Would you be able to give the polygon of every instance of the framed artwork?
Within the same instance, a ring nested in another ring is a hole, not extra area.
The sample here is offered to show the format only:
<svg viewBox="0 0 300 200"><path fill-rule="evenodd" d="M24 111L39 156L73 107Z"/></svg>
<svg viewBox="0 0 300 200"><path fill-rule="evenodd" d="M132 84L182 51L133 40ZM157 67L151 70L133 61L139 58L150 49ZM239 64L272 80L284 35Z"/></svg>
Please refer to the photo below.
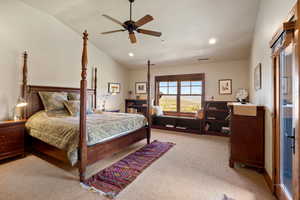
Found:
<svg viewBox="0 0 300 200"><path fill-rule="evenodd" d="M254 71L254 86L255 90L259 90L262 89L262 67L260 62L256 67Z"/></svg>
<svg viewBox="0 0 300 200"><path fill-rule="evenodd" d="M138 94L146 94L147 92L147 82L136 82L135 85L135 93Z"/></svg>
<svg viewBox="0 0 300 200"><path fill-rule="evenodd" d="M220 80L219 81L219 94L222 95L231 95L232 93L232 79L222 79Z"/></svg>
<svg viewBox="0 0 300 200"><path fill-rule="evenodd" d="M120 93L120 83L108 83L108 93L111 93L109 94L114 93Z"/></svg>

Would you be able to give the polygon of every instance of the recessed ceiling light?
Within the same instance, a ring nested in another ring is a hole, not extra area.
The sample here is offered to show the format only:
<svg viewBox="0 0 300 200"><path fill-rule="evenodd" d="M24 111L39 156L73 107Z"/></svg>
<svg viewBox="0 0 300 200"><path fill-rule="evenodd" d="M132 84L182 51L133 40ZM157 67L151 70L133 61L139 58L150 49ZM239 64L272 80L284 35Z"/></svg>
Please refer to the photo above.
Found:
<svg viewBox="0 0 300 200"><path fill-rule="evenodd" d="M209 44L214 45L212 44L216 44L217 40L216 38L212 38L209 40Z"/></svg>
<svg viewBox="0 0 300 200"><path fill-rule="evenodd" d="M130 52L128 55L131 57L134 57L134 53Z"/></svg>

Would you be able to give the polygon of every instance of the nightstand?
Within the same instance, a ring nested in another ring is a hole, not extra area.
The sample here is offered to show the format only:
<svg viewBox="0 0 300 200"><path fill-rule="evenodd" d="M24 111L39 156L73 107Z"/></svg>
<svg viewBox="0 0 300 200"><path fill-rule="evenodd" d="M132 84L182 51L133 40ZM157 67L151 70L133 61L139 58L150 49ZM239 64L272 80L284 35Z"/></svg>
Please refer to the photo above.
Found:
<svg viewBox="0 0 300 200"><path fill-rule="evenodd" d="M6 121L0 122L0 160L20 155L24 155L25 153L25 144L24 146L25 140L25 125L26 121L25 120L21 120L19 121Z"/></svg>

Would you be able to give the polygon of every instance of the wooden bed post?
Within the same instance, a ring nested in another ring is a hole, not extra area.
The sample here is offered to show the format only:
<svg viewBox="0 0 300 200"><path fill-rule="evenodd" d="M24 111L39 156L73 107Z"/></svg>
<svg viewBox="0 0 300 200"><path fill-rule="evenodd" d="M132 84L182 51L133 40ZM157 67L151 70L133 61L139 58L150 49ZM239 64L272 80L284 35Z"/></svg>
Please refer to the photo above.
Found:
<svg viewBox="0 0 300 200"><path fill-rule="evenodd" d="M80 126L79 147L79 170L80 182L85 182L86 169L87 163L87 152L86 129L86 125L87 95L87 65L88 61L87 54L87 50L88 34L86 30L83 34L83 42L82 63L82 70L81 75L82 81L81 79L80 96Z"/></svg>
<svg viewBox="0 0 300 200"><path fill-rule="evenodd" d="M94 72L94 108L97 109L97 67L95 67Z"/></svg>
<svg viewBox="0 0 300 200"><path fill-rule="evenodd" d="M27 51L24 51L23 56L23 69L22 76L23 80L22 81L21 96L26 102L27 100L27 90L28 74L28 67L27 63L28 57ZM23 108L22 117L24 120L27 116L25 115L27 115L26 110L26 106L25 108Z"/></svg>
<svg viewBox="0 0 300 200"><path fill-rule="evenodd" d="M23 61L23 74L22 72L23 76L22 85L21 97L24 99L26 98L26 94L27 80L28 68L27 63L28 55L26 51L24 51L23 56L24 60Z"/></svg>
<svg viewBox="0 0 300 200"><path fill-rule="evenodd" d="M151 64L150 60L148 60L147 77L147 117L148 121L147 136L147 143L150 144L151 136L151 125L152 123L150 111L150 70Z"/></svg>

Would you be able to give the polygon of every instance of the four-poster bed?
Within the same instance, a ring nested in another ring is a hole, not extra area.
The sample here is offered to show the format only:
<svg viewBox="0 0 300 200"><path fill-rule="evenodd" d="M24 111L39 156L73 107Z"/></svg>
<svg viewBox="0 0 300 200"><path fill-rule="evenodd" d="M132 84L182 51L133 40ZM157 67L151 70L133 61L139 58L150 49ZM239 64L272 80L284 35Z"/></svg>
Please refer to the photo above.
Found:
<svg viewBox="0 0 300 200"><path fill-rule="evenodd" d="M150 144L151 132L151 125L149 107L150 109L150 61L148 61L147 89L148 95L148 106L147 115L148 124L144 125L140 128L102 142L91 145L88 145L87 139L89 135L87 129L87 110L88 100L92 100L92 107L96 109L97 103L97 68L94 69L93 78L93 89L87 89L87 73L88 55L87 57L88 34L86 30L83 34L83 40L82 65L80 89L74 88L38 86L27 85L27 52L24 53L23 79L22 96L27 99L28 105L25 113L27 120L45 108L39 95L40 92L56 92L75 93L80 94L80 104L79 127L77 137L79 137L78 148L78 164L80 180L81 182L85 182L86 178L86 167L104 158L105 157L117 152L128 146L141 140L147 138L147 143ZM31 137L31 147L33 151L36 151L63 161L67 161L67 152L34 137Z"/></svg>

